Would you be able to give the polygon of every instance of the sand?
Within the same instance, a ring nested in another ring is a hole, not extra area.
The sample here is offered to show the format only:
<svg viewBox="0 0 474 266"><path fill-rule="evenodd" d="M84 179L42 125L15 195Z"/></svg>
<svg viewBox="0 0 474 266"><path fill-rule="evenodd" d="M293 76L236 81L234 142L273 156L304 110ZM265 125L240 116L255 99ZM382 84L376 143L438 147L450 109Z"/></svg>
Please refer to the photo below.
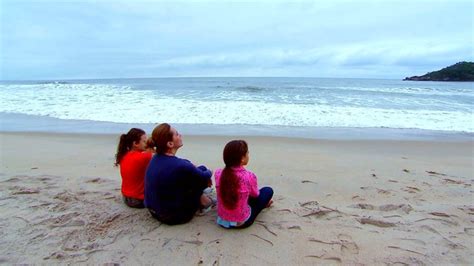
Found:
<svg viewBox="0 0 474 266"><path fill-rule="evenodd" d="M37 133L0 133L1 149L0 182L0 263L88 263L216 265L255 264L295 265L300 264L470 264L474 263L473 141L327 140L266 137L244 137L250 145L250 162L247 168L257 174L260 186L267 185L274 187L274 206L263 211L253 226L244 230L225 230L215 224L216 210L195 218L187 225L167 226L151 218L147 211L128 208L121 201L119 171L113 165L117 135ZM224 145L233 136L183 136L184 146L177 155L214 169L222 166L221 152Z"/></svg>

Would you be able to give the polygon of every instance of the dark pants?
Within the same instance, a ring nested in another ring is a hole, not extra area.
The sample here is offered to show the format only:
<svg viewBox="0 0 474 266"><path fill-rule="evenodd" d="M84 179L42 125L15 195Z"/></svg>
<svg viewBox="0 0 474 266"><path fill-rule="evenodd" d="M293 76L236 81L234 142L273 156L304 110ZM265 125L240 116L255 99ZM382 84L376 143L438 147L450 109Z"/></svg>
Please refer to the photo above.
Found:
<svg viewBox="0 0 474 266"><path fill-rule="evenodd" d="M187 198L186 203L188 203L178 210L169 211L162 211L159 213L154 210L149 208L149 211L152 216L159 221L168 225L174 225L183 224L189 222L194 216L194 215L200 206L200 198L203 193L202 188L197 190L193 190L189 192L189 198Z"/></svg>
<svg viewBox="0 0 474 266"><path fill-rule="evenodd" d="M154 211L155 210L149 209L150 214L156 219L161 222L168 225L176 225L183 224L188 222L193 218L195 211L189 211L183 210L180 212L178 212L170 214L161 213L159 214Z"/></svg>
<svg viewBox="0 0 474 266"><path fill-rule="evenodd" d="M256 198L249 198L249 204L251 208L251 215L243 225L235 228L246 228L252 225L254 222L257 216L268 204L272 198L273 194L273 189L270 187L264 187L259 190L259 196Z"/></svg>
<svg viewBox="0 0 474 266"><path fill-rule="evenodd" d="M123 200L126 205L132 208L145 208L143 200L136 199L123 196Z"/></svg>

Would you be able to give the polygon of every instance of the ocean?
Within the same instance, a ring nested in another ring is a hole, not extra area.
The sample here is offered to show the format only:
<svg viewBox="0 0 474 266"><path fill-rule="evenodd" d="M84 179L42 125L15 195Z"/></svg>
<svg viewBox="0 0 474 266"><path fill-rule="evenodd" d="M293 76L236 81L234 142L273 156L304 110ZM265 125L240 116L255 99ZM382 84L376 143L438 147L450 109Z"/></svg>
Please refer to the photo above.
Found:
<svg viewBox="0 0 474 266"><path fill-rule="evenodd" d="M474 82L423 82L380 79L302 78L141 78L139 79L121 79L46 81L0 82L0 113L4 121L0 129L5 130L16 130L10 123L4 123L12 115L29 118L24 121L33 121L37 119L56 119L60 121L85 121L132 125L137 124L154 124L163 122L186 125L206 125L212 128L223 128L224 124L235 128L241 126L249 128L343 128L348 129L379 128L421 130L466 133L474 133L473 113L474 99Z"/></svg>

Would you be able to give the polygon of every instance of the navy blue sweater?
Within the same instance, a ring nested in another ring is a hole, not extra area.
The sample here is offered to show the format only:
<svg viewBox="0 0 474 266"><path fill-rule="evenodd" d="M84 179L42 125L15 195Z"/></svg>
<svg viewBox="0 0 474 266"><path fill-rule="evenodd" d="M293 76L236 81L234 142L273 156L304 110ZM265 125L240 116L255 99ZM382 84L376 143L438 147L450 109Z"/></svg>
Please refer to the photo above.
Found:
<svg viewBox="0 0 474 266"><path fill-rule="evenodd" d="M195 167L190 161L173 156L169 156L160 154L155 154L151 160L146 171L145 182L145 205L150 211L154 217L163 222L171 224L183 223L190 220L199 207L199 199L202 194L203 189L207 188L208 182L213 173L204 166Z"/></svg>

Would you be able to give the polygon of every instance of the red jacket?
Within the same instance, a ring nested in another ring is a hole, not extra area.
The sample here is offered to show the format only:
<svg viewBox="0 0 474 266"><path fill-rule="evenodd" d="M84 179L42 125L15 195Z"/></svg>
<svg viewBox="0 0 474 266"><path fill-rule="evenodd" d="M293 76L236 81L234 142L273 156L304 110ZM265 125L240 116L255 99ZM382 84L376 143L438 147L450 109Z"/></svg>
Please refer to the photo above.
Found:
<svg viewBox="0 0 474 266"><path fill-rule="evenodd" d="M122 177L122 194L127 197L143 200L144 198L144 179L147 167L153 155L152 153L148 152L130 151L123 157L120 163L120 173Z"/></svg>

